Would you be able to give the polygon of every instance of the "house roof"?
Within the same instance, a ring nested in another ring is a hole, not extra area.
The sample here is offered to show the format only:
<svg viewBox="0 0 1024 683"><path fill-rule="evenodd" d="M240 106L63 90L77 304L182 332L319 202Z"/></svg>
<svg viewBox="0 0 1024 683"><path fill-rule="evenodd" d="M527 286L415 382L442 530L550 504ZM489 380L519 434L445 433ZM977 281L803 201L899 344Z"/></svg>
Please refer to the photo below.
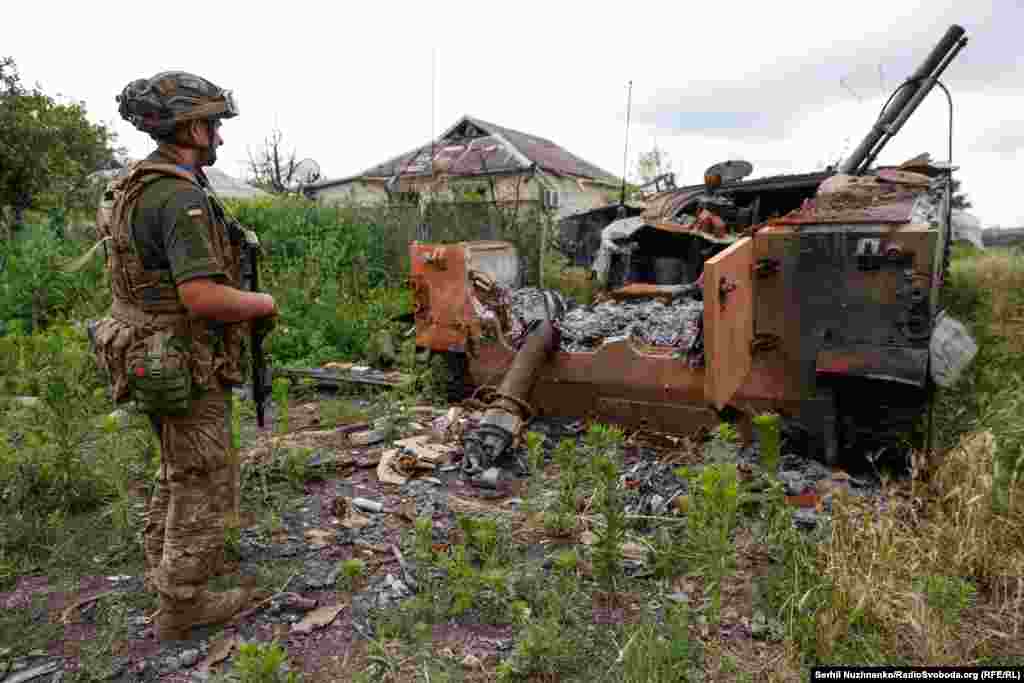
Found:
<svg viewBox="0 0 1024 683"><path fill-rule="evenodd" d="M459 176L486 175L499 173L520 172L535 166L550 174L587 178L616 186L620 182L616 177L549 140L484 121L467 115L462 117L436 140L376 165L357 175L341 179L325 180L307 186L308 191L343 184L362 178L390 178L396 176L423 176L438 172Z"/></svg>

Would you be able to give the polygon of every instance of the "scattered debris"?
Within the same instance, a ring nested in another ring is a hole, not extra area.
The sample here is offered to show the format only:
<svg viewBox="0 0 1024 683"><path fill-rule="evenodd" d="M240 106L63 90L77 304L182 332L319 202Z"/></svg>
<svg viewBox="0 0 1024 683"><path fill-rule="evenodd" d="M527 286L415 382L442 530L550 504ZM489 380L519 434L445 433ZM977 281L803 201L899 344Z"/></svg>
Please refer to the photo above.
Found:
<svg viewBox="0 0 1024 683"><path fill-rule="evenodd" d="M366 511L378 513L384 511L384 506L382 503L359 497L356 497L351 502L352 506Z"/></svg>
<svg viewBox="0 0 1024 683"><path fill-rule="evenodd" d="M331 544L335 539L337 535L334 531L330 530L314 528L305 531L305 536L311 547L315 549L325 547Z"/></svg>
<svg viewBox="0 0 1024 683"><path fill-rule="evenodd" d="M217 641L210 647L207 655L199 665L198 669L201 673L210 671L211 667L225 660L231 653L237 643L237 637L226 637Z"/></svg>
<svg viewBox="0 0 1024 683"><path fill-rule="evenodd" d="M3 683L25 683L41 676L53 673L58 670L59 664L55 661L51 661L13 674L4 680Z"/></svg>
<svg viewBox="0 0 1024 683"><path fill-rule="evenodd" d="M440 464L448 460L457 449L454 445L447 443L441 443L431 442L431 435L420 435L396 441L395 446L406 454L414 456L419 461L436 465ZM442 417L438 420L447 419Z"/></svg>
<svg viewBox="0 0 1024 683"><path fill-rule="evenodd" d="M71 618L75 611L86 605L90 604L101 599L118 593L118 591L109 591L85 598L79 600L63 610L60 620L62 624L67 624L71 623Z"/></svg>
<svg viewBox="0 0 1024 683"><path fill-rule="evenodd" d="M309 633L316 629L322 628L330 624L347 605L345 604L337 604L333 605L320 607L307 614L300 622L293 625L291 629L292 633Z"/></svg>
<svg viewBox="0 0 1024 683"><path fill-rule="evenodd" d="M365 431L355 432L348 435L348 440L351 445L356 446L367 446L379 443L387 439L389 431L389 428L377 428Z"/></svg>

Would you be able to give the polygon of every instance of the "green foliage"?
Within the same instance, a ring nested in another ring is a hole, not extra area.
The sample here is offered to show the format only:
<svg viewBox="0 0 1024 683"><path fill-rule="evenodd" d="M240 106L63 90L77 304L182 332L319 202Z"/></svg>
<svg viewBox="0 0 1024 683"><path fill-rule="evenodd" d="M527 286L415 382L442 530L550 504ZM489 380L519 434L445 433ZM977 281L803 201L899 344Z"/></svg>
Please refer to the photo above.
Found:
<svg viewBox="0 0 1024 683"><path fill-rule="evenodd" d="M103 419L113 406L106 404L84 333L69 326L57 326L45 333L0 337L0 395L21 395L35 398L30 404L13 403L8 410L0 411L0 514L6 522L0 526L0 554L16 551L33 555L45 554L67 516L93 511L109 504L108 516L116 527L128 532L134 518L127 491L129 481L146 478L153 468L146 455L151 444L150 427L141 416Z"/></svg>
<svg viewBox="0 0 1024 683"><path fill-rule="evenodd" d="M552 674L560 678L570 678L594 662L590 648L594 637L590 612L580 608L590 603L584 596L574 572L562 571L554 584L539 574L527 572L517 591L522 599L514 601L511 607L515 622L521 628L516 646L511 657L498 668L498 681L530 680L533 674L542 679Z"/></svg>
<svg viewBox="0 0 1024 683"><path fill-rule="evenodd" d="M977 589L974 582L960 577L937 575L928 575L918 578L915 582L915 590L923 594L927 605L941 614L943 621L951 626L957 622L962 612L973 604L977 598Z"/></svg>
<svg viewBox="0 0 1024 683"><path fill-rule="evenodd" d="M779 416L773 413L766 413L755 416L752 421L758 432L762 466L769 475L774 476L776 471L780 452L780 428L781 420Z"/></svg>
<svg viewBox="0 0 1024 683"><path fill-rule="evenodd" d="M625 539L626 523L624 503L618 480L618 468L606 455L598 455L592 463L598 485L597 509L604 524L595 530L596 540L593 547L593 562L595 575L606 591L613 592L622 573L622 545Z"/></svg>
<svg viewBox="0 0 1024 683"><path fill-rule="evenodd" d="M9 207L14 210L16 224L20 223L24 210L43 205L64 207L70 203L87 204L93 197L92 187L88 176L112 157L111 144L115 137L104 125L91 123L86 116L84 102L68 100L60 102L35 87L30 89L23 86L13 57L0 58L0 208Z"/></svg>
<svg viewBox="0 0 1024 683"><path fill-rule="evenodd" d="M272 399L274 403L276 413L275 426L275 431L279 434L283 434L289 432L289 399L288 395L291 382L287 377L278 377L273 380L272 385Z"/></svg>
<svg viewBox="0 0 1024 683"><path fill-rule="evenodd" d="M623 657L623 683L682 683L696 679L693 672L700 671L701 655L700 641L691 639L689 632L689 611L685 604L669 605L666 611L665 632L653 624L645 623L634 628Z"/></svg>
<svg viewBox="0 0 1024 683"><path fill-rule="evenodd" d="M71 680L75 683L90 683L108 680L116 676L118 669L110 657L117 643L126 641L129 637L128 616L128 607L121 595L99 601L96 613L95 621L98 626L96 636L84 644L80 657L80 669L75 672Z"/></svg>
<svg viewBox="0 0 1024 683"><path fill-rule="evenodd" d="M583 469L577 451L576 442L570 439L563 439L556 448L554 458L559 467L558 494L558 509L561 514L574 517L576 513L576 498L578 489L584 477Z"/></svg>
<svg viewBox="0 0 1024 683"><path fill-rule="evenodd" d="M684 573L687 565L688 554L684 538L678 538L676 531L666 526L658 528L652 540L652 549L649 560L655 577L662 579L673 578Z"/></svg>
<svg viewBox="0 0 1024 683"><path fill-rule="evenodd" d="M0 240L0 335L14 333L19 327L24 334L64 319L97 315L109 306L110 298L102 265L94 262L74 273L65 272L62 267L90 246L81 241L60 239L51 232L39 226L27 226L17 240Z"/></svg>
<svg viewBox="0 0 1024 683"><path fill-rule="evenodd" d="M771 567L767 576L755 585L755 623L763 633L789 640L797 645L803 653L814 653L818 636L814 615L830 606L831 584L818 563L819 545L827 541L823 531L808 533L795 529L792 520L792 508L785 504L781 487L777 487L765 506L766 523L760 541L774 549L777 560Z"/></svg>
<svg viewBox="0 0 1024 683"><path fill-rule="evenodd" d="M690 503L687 515L687 543L691 556L691 568L705 576L710 600L710 621L717 625L721 607L721 582L735 565L735 549L732 543L731 536L736 524L739 502L739 486L737 468L734 463L707 464L689 476Z"/></svg>
<svg viewBox="0 0 1024 683"><path fill-rule="evenodd" d="M583 440L585 455L591 458L602 455L607 457L618 468L622 468L622 445L625 437L622 429L616 426L597 423L593 423L588 428Z"/></svg>
<svg viewBox="0 0 1024 683"><path fill-rule="evenodd" d="M363 560L356 558L352 558L341 562L340 567L341 571L337 579L337 589L344 591L348 591L352 590L357 580L365 574L366 569L366 565Z"/></svg>
<svg viewBox="0 0 1024 683"><path fill-rule="evenodd" d="M523 495L523 505L525 512L529 514L537 511L539 504L539 498L543 481L543 472L545 456L543 445L546 437L540 433L531 431L526 434L526 442L529 476Z"/></svg>
<svg viewBox="0 0 1024 683"><path fill-rule="evenodd" d="M299 683L302 679L301 674L294 672L286 672L287 654L284 648L275 641L271 643L246 642L239 645L238 653L231 662L239 683Z"/></svg>

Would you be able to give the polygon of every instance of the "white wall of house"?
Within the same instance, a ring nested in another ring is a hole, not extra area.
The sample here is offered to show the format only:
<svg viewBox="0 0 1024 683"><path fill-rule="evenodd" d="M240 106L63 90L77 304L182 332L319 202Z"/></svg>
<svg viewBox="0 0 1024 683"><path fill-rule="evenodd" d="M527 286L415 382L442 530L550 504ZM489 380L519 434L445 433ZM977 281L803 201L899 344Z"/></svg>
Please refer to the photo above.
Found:
<svg viewBox="0 0 1024 683"><path fill-rule="evenodd" d="M401 191L417 191L425 195L431 195L443 201L451 201L476 188L484 188L486 201L491 199L490 183L493 179L495 198L500 202L543 202L545 189L558 192L558 205L553 216L556 220L581 212L607 205L610 197L616 196L616 190L610 186L581 179L543 174L533 175L464 178L433 177L411 178L402 181ZM325 204L342 204L375 205L386 203L389 199L382 180L357 179L344 184L326 187L315 191L317 200Z"/></svg>

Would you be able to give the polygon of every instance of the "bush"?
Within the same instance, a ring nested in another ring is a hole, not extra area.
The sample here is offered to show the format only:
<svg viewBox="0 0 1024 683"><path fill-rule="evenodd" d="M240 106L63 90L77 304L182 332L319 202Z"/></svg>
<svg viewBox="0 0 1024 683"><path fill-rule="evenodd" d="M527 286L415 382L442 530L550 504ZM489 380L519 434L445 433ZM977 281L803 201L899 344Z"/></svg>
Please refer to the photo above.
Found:
<svg viewBox="0 0 1024 683"><path fill-rule="evenodd" d="M24 236L13 240L0 240L0 334L20 330L26 332L36 330L56 321L97 313L109 306L110 298L100 257L74 273L64 272L65 266L92 246L91 242L61 238L51 229L37 224L25 227Z"/></svg>

